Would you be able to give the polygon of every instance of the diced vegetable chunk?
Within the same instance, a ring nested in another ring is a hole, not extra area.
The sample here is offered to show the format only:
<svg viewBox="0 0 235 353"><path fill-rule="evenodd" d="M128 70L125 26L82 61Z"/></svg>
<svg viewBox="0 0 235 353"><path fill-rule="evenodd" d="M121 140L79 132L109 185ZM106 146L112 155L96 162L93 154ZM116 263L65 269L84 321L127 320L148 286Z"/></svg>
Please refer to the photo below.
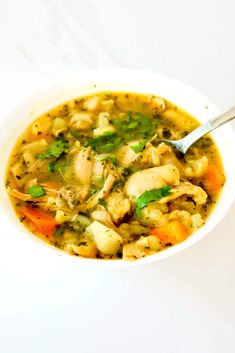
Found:
<svg viewBox="0 0 235 353"><path fill-rule="evenodd" d="M157 236L160 240L161 241L165 243L170 243L173 245L177 244L181 242L186 239L189 235L188 231L186 229L178 220L170 222L166 225L158 228L152 229L151 234Z"/></svg>
<svg viewBox="0 0 235 353"><path fill-rule="evenodd" d="M41 232L42 234L47 235L53 235L56 229L56 223L55 218L48 213L46 213L38 209L33 208L29 206L22 206L19 210L22 215L35 226L36 230Z"/></svg>
<svg viewBox="0 0 235 353"><path fill-rule="evenodd" d="M225 179L224 177L214 164L210 164L207 171L204 175L204 183L206 190L210 193L216 193L220 190L224 183Z"/></svg>
<svg viewBox="0 0 235 353"><path fill-rule="evenodd" d="M116 232L114 230L109 228L97 221L94 221L91 225L86 228L86 231L91 234L95 242L98 249L105 255L116 255L119 250L121 245L123 241L122 237Z"/></svg>

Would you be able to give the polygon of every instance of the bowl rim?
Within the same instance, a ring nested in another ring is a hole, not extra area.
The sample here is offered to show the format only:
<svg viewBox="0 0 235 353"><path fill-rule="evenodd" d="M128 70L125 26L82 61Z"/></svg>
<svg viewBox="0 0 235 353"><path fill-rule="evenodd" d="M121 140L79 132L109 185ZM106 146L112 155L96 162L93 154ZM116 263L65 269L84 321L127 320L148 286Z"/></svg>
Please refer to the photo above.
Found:
<svg viewBox="0 0 235 353"><path fill-rule="evenodd" d="M80 265L103 267L127 267L147 264L162 260L172 256L190 247L208 235L217 225L228 211L232 205L235 195L235 187L226 199L226 201L216 220L209 223L209 218L205 223L209 225L207 231L203 232L204 226L194 233L189 237L190 241L185 241L153 255L149 256L133 261L126 261L121 259L115 260L89 259L69 255L63 251L48 245L45 241L39 240L36 236L31 238L37 247L36 239L43 243L43 248L47 248L49 251L49 255L54 254L73 264L75 260ZM72 72L47 81L38 85L36 89L22 99L9 113L5 114L5 118L1 120L0 128L3 128L10 116L14 114L21 107L29 104L30 100L37 95L41 95L42 91L46 89L53 89L56 85L60 86L63 82L68 81L72 78L78 78L78 86L79 84L79 79L82 75L84 77L92 75L112 75L115 71L115 75L127 76L131 73L133 75L142 75L146 77L150 75L159 80L174 84L181 90L186 90L203 101L208 103L214 112L219 112L218 108L206 97L198 91L185 83L165 75L147 70L143 70L115 67L107 68L90 69ZM230 124L226 124L226 130L233 139L233 143L235 147L235 134ZM4 213L0 202L0 218ZM19 228L9 220L14 227L20 234ZM222 155L220 148L219 150L220 154ZM217 203L220 203L220 197L219 199ZM215 213L213 209L212 214ZM28 232L26 228L23 228Z"/></svg>

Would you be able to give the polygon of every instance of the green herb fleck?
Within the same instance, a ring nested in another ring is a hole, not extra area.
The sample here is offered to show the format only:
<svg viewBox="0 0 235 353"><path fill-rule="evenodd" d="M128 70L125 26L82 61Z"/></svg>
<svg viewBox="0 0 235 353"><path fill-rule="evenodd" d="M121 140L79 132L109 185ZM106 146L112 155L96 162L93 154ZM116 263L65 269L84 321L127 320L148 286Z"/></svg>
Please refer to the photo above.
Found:
<svg viewBox="0 0 235 353"><path fill-rule="evenodd" d="M60 226L58 227L60 228L57 228L54 234L54 236L58 238L63 236L65 231L70 228L67 226L69 225L63 224Z"/></svg>
<svg viewBox="0 0 235 353"><path fill-rule="evenodd" d="M120 179L116 181L112 189L112 191L116 191L122 187L124 183L125 182L121 179Z"/></svg>
<svg viewBox="0 0 235 353"><path fill-rule="evenodd" d="M115 134L109 135L111 134L93 138L88 141L89 146L96 152L101 153L107 153L112 152L117 149L121 142L121 138Z"/></svg>
<svg viewBox="0 0 235 353"><path fill-rule="evenodd" d="M47 159L53 157L58 158L63 154L68 152L68 148L67 143L63 140L56 140L49 146L45 153L37 155L36 157L39 159Z"/></svg>
<svg viewBox="0 0 235 353"><path fill-rule="evenodd" d="M128 167L124 169L124 171L123 175L126 177L132 174L138 170L136 167Z"/></svg>
<svg viewBox="0 0 235 353"><path fill-rule="evenodd" d="M142 142L141 140L138 144L131 146L131 149L137 154L143 151L148 140L143 140Z"/></svg>
<svg viewBox="0 0 235 353"><path fill-rule="evenodd" d="M141 212L139 212L151 202L160 200L162 198L170 195L171 186L165 186L163 187L158 189L154 189L146 191L140 196L137 198L135 212L137 216L140 216Z"/></svg>
<svg viewBox="0 0 235 353"><path fill-rule="evenodd" d="M93 185L90 186L89 193L91 196L98 192L100 189L101 188L99 188L93 184Z"/></svg>
<svg viewBox="0 0 235 353"><path fill-rule="evenodd" d="M45 195L45 191L43 187L39 185L35 185L35 186L30 187L27 192L29 194L34 198L41 197Z"/></svg>
<svg viewBox="0 0 235 353"><path fill-rule="evenodd" d="M101 176L98 181L100 187L103 187L105 181L103 176Z"/></svg>
<svg viewBox="0 0 235 353"><path fill-rule="evenodd" d="M78 140L80 136L79 135L76 129L72 128L74 129L70 129L69 132L71 136Z"/></svg>
<svg viewBox="0 0 235 353"><path fill-rule="evenodd" d="M137 127L138 125L138 121L132 121L127 125L127 129L133 129Z"/></svg>
<svg viewBox="0 0 235 353"><path fill-rule="evenodd" d="M99 159L100 162L105 161L111 160L109 161L113 162L111 163L116 166L117 164L117 158L115 156L111 155L107 155L105 156L101 156Z"/></svg>
<svg viewBox="0 0 235 353"><path fill-rule="evenodd" d="M149 117L139 112L138 113L134 112L128 112L124 118L117 119L113 119L112 122L117 131L118 135L120 135L122 139L123 140L128 141L132 140L136 138L145 138L153 134L153 120Z"/></svg>
<svg viewBox="0 0 235 353"><path fill-rule="evenodd" d="M106 200L99 198L98 201L99 205L106 206L107 203Z"/></svg>
<svg viewBox="0 0 235 353"><path fill-rule="evenodd" d="M143 133L146 132L152 131L152 127L153 127L151 118L142 114L143 113L136 113L133 118L134 119L138 122L138 130Z"/></svg>
<svg viewBox="0 0 235 353"><path fill-rule="evenodd" d="M65 159L67 160L53 162L49 162L48 164L48 168L49 172L55 172L59 171L60 172L65 171L66 168L70 166L71 162L71 159L69 158Z"/></svg>

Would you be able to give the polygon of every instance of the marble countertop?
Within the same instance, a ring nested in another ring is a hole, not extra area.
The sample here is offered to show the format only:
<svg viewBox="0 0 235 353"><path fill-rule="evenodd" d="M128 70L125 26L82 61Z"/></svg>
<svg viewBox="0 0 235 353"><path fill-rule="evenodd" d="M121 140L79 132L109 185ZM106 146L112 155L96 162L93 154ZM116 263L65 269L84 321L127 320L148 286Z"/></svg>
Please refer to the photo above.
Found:
<svg viewBox="0 0 235 353"><path fill-rule="evenodd" d="M235 353L234 329L235 325L235 227L235 205L212 234L185 252L158 263L137 268L117 270L83 268L78 269L76 278L64 271L55 278L44 278L39 268L34 281L27 276L27 267L22 274L12 272L4 267L0 268L0 351L4 353L79 352L84 353L109 352L214 353ZM40 84L63 73L86 68L119 66L145 69L163 73L185 82L202 92L222 109L235 103L235 56L234 41L235 25L234 16L235 6L233 0L200 0L196 1L150 0L141 1L131 0L34 0L0 0L0 121L8 110Z"/></svg>

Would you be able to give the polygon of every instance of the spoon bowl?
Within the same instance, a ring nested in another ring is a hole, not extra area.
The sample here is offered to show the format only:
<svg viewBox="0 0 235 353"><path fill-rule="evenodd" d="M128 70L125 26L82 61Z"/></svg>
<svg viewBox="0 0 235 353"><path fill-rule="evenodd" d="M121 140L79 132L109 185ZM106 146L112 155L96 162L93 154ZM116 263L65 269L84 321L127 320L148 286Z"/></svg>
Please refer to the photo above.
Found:
<svg viewBox="0 0 235 353"><path fill-rule="evenodd" d="M195 142L208 133L216 129L224 124L229 122L235 118L235 106L234 106L227 110L223 113L216 117L211 119L194 130L183 138L179 140L167 140L163 139L159 142L164 142L171 146L176 150L184 154L187 152L187 151Z"/></svg>

